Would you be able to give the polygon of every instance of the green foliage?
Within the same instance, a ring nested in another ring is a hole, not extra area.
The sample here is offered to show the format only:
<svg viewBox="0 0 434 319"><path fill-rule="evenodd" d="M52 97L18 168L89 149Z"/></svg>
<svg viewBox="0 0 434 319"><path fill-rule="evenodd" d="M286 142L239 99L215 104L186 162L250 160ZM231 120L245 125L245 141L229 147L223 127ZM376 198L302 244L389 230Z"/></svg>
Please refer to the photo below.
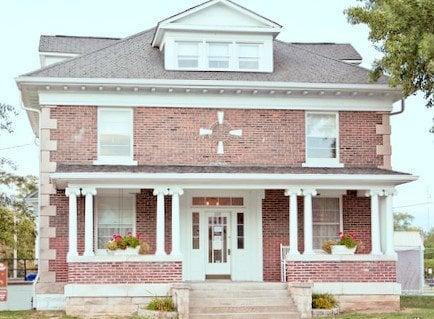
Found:
<svg viewBox="0 0 434 319"><path fill-rule="evenodd" d="M425 257L424 262L424 268L426 269L431 268L434 272L434 259L426 259Z"/></svg>
<svg viewBox="0 0 434 319"><path fill-rule="evenodd" d="M434 296L401 296L401 307L406 308L423 308L434 309Z"/></svg>
<svg viewBox="0 0 434 319"><path fill-rule="evenodd" d="M423 92L428 106L433 106L434 54L434 0L358 0L362 5L349 8L345 12L350 23L355 24L366 24L370 30L369 38L379 51L383 52L383 57L374 62L371 78L375 81L384 73L390 76L389 84L394 87L400 85L405 98L419 90Z"/></svg>
<svg viewBox="0 0 434 319"><path fill-rule="evenodd" d="M128 247L135 248L139 246L141 242L139 236L133 236L130 232L129 234L125 236L121 236L120 234L115 234L113 235L113 239L106 243L106 248L109 250L115 250L120 249L124 250Z"/></svg>
<svg viewBox="0 0 434 319"><path fill-rule="evenodd" d="M147 306L147 310L158 311L171 312L176 311L176 308L171 297L166 297L160 298L154 297Z"/></svg>
<svg viewBox="0 0 434 319"><path fill-rule="evenodd" d="M417 227L412 225L413 219L414 221L414 216L413 216L408 213L404 212L397 212L399 213L394 213L394 230L397 231L417 231L421 230Z"/></svg>
<svg viewBox="0 0 434 319"><path fill-rule="evenodd" d="M317 309L330 309L335 308L338 304L338 303L334 296L330 294L313 294L312 297L312 308Z"/></svg>
<svg viewBox="0 0 434 319"><path fill-rule="evenodd" d="M358 241L354 239L354 237L352 234L348 233L340 233L339 236L339 241L336 243L339 245L344 245L348 248L353 248L357 246L358 245Z"/></svg>
<svg viewBox="0 0 434 319"><path fill-rule="evenodd" d="M134 236L131 235L133 234L129 234L123 238L123 240L128 248L129 247L135 248L140 245L140 242L138 238Z"/></svg>

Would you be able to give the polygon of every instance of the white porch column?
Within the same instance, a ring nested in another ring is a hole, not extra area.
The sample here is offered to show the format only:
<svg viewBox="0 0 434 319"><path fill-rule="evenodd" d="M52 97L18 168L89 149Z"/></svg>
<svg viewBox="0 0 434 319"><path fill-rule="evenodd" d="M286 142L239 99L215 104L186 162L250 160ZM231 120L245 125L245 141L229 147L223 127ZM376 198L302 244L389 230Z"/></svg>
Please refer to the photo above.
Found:
<svg viewBox="0 0 434 319"><path fill-rule="evenodd" d="M290 188L285 191L285 195L289 197L289 255L299 255L298 244L298 215L297 200L297 196L302 194L301 189L299 188Z"/></svg>
<svg viewBox="0 0 434 319"><path fill-rule="evenodd" d="M183 189L178 187L174 187L169 189L169 194L172 195L172 247L171 256L181 256L180 243L180 215L179 198L183 193Z"/></svg>
<svg viewBox="0 0 434 319"><path fill-rule="evenodd" d="M384 195L386 196L385 219L385 231L386 229L385 240L386 244L385 253L387 255L392 256L396 254L394 247L394 228L393 209L392 211L393 203L393 196L395 192L396 191L392 188L384 191Z"/></svg>
<svg viewBox="0 0 434 319"><path fill-rule="evenodd" d="M379 207L379 196L383 194L383 190L372 189L366 195L371 197L371 255L382 255L381 249L380 234L380 230Z"/></svg>
<svg viewBox="0 0 434 319"><path fill-rule="evenodd" d="M93 244L94 238L93 229L94 231L93 218L93 198L96 194L96 190L95 187L86 187L82 189L82 193L85 197L85 243L84 256L94 256L94 249Z"/></svg>
<svg viewBox="0 0 434 319"><path fill-rule="evenodd" d="M304 201L304 254L313 254L313 222L312 213L313 215L312 208L312 196L315 196L317 193L315 189L303 189Z"/></svg>
<svg viewBox="0 0 434 319"><path fill-rule="evenodd" d="M77 187L69 187L65 189L65 194L69 199L68 227L69 231L68 232L69 236L68 247L68 257L73 256L78 256L77 241L77 198L80 194L80 189Z"/></svg>
<svg viewBox="0 0 434 319"><path fill-rule="evenodd" d="M153 194L157 196L157 214L156 237L156 250L155 255L166 255L165 248L165 209L164 196L168 194L168 189L163 187L155 188Z"/></svg>

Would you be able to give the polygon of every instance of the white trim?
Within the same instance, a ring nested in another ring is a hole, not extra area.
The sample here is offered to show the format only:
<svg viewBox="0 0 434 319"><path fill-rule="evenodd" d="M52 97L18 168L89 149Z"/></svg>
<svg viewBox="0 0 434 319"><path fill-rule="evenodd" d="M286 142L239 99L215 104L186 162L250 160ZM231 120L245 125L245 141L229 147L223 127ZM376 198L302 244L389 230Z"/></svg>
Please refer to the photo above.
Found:
<svg viewBox="0 0 434 319"><path fill-rule="evenodd" d="M171 283L148 283L144 284L67 284L64 288L65 294L64 292L65 297L145 297L166 296L173 284Z"/></svg>
<svg viewBox="0 0 434 319"><path fill-rule="evenodd" d="M335 255L323 253L317 253L315 254L305 255L301 254L301 255L292 256L288 255L286 259L288 261L293 261L316 262L325 262L329 261L334 262L339 262L350 261L354 262L369 261L396 261L398 256L392 255L377 255L365 254L343 255Z"/></svg>
<svg viewBox="0 0 434 319"><path fill-rule="evenodd" d="M359 282L315 282L312 289L314 293L327 293L335 295L401 295L401 284L393 282L367 282L363 283Z"/></svg>
<svg viewBox="0 0 434 319"><path fill-rule="evenodd" d="M95 165L137 165L137 162L133 160L134 156L134 110L131 108L115 108L97 107L97 160L92 163ZM106 111L114 111L119 112L128 113L131 118L131 122L129 126L130 142L130 156L104 156L100 155L100 130L101 113Z"/></svg>
<svg viewBox="0 0 434 319"><path fill-rule="evenodd" d="M254 109L276 109L324 111L383 111L390 112L393 108L393 101L378 97L359 96L356 100L349 95L337 97L331 95L327 96L320 96L314 92L306 97L296 93L289 95L284 92L270 94L265 92L255 94L249 91L244 91L232 97L232 89L222 89L225 94L217 92L210 92L205 89L201 91L194 92L186 86L182 92L172 91L152 91L148 89L133 93L127 89L120 93L110 92L91 92L91 90L84 91L57 91L53 90L45 91L39 91L39 105L46 105L84 106L93 105L112 107L174 107L197 108L219 108Z"/></svg>
<svg viewBox="0 0 434 319"><path fill-rule="evenodd" d="M124 254L120 255L102 254L101 253L93 256L68 256L67 261L69 263L92 263L115 262L135 262L139 263L148 262L178 262L183 260L180 256L160 255L132 255Z"/></svg>

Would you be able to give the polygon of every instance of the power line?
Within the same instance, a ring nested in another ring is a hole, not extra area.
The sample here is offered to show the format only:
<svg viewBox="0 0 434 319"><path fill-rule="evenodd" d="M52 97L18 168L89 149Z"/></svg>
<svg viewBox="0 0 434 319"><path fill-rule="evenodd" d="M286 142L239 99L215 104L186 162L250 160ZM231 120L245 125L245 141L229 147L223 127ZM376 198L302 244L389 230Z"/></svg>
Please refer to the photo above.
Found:
<svg viewBox="0 0 434 319"><path fill-rule="evenodd" d="M423 202L419 203L411 204L407 205L397 206L393 207L393 209L405 208L418 206L427 205L433 205L434 203L434 202Z"/></svg>
<svg viewBox="0 0 434 319"><path fill-rule="evenodd" d="M27 143L25 144L12 146L3 148L0 148L0 151L6 150L19 148L31 145L34 143Z"/></svg>

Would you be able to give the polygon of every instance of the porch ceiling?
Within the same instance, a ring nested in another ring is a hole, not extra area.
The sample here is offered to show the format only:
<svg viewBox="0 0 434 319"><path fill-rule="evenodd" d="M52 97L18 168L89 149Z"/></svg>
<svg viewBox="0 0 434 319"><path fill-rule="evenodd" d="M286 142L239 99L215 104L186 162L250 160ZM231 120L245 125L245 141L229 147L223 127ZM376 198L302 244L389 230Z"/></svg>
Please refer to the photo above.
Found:
<svg viewBox="0 0 434 319"><path fill-rule="evenodd" d="M162 166L140 165L133 166L83 165L69 165L59 164L56 173L51 174L52 179L58 188L64 187L67 185L86 184L109 188L121 187L152 188L159 185L177 185L187 188L237 188L261 189L286 188L290 186L313 186L317 188L354 189L365 189L375 187L391 187L416 180L418 177L405 173L372 167L316 168L299 167L265 166Z"/></svg>

